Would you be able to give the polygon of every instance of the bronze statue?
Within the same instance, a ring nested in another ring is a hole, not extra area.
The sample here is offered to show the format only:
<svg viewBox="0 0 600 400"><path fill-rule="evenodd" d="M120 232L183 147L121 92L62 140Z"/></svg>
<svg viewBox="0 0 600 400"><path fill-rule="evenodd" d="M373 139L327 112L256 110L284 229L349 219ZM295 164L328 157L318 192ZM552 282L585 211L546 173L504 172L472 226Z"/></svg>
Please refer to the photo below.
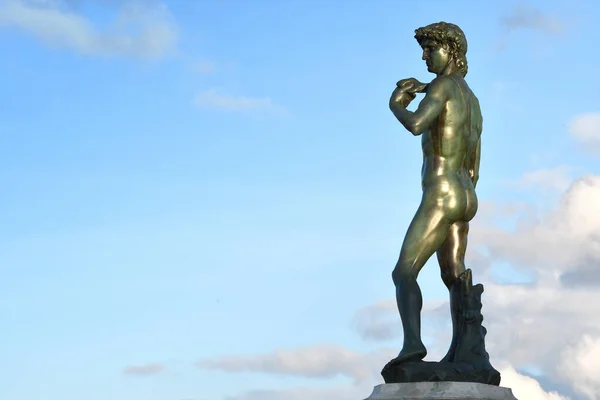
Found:
<svg viewBox="0 0 600 400"><path fill-rule="evenodd" d="M475 189L479 176L482 124L482 116L478 99L466 83L467 65L467 42L463 31L454 24L439 22L417 29L415 37L421 47L428 71L437 75L429 84L424 84L412 78L400 80L390 99L389 106L395 117L413 136L421 136L423 156L422 175L422 199L417 211L406 233L398 261L392 274L396 290L397 303L403 326L404 342L400 354L385 367L401 364L419 362L426 356L427 351L421 339L421 322L422 296L417 280L419 272L430 257L436 252L444 283L450 290L453 326L453 342L447 355L441 362L454 362L461 335L465 333L461 325L465 323L458 311L461 296L476 296L484 290L480 284L473 290L470 270L466 270L464 262L469 224L479 208ZM418 93L426 93L415 112L405 110ZM466 288L461 295L460 285ZM480 327L484 336L486 328ZM470 305L474 311L478 307Z"/></svg>

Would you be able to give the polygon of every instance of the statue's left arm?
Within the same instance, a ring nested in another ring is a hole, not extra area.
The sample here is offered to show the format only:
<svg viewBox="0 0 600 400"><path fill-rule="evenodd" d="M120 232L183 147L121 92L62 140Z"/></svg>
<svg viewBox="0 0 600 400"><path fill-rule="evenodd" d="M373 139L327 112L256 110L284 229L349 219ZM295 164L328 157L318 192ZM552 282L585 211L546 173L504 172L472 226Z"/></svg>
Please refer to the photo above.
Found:
<svg viewBox="0 0 600 400"><path fill-rule="evenodd" d="M443 108L448 98L448 90L446 81L442 79L436 79L429 84L425 97L420 103L417 110L414 112L409 111L398 101L397 92L395 91L390 100L390 109L401 124L415 136L419 135L426 131L429 127L439 115Z"/></svg>
<svg viewBox="0 0 600 400"><path fill-rule="evenodd" d="M476 187L477 182L479 178L480 154L481 150L481 137L479 137L477 144L472 155L471 165L470 172L472 182L474 187Z"/></svg>
<svg viewBox="0 0 600 400"><path fill-rule="evenodd" d="M483 128L482 124L483 122L479 102L477 98L473 96L474 104L475 108L473 109L472 118L475 118L475 132L471 132L472 135L475 134L477 135L477 143L471 154L469 158L469 171L472 182L474 187L476 186L479 178L479 174L481 151L481 135Z"/></svg>

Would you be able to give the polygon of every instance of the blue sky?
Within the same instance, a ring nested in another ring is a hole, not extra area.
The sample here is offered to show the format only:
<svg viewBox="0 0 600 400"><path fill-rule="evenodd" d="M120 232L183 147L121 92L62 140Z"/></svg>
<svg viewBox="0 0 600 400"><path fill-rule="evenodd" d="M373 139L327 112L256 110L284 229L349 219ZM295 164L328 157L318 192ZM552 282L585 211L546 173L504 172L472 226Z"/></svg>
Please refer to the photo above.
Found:
<svg viewBox="0 0 600 400"><path fill-rule="evenodd" d="M490 286L491 295L528 284L542 289L543 270L518 265L521 256L492 243L501 230L523 234L521 224L535 226L569 215L568 200L595 198L577 193L581 176L598 177L600 84L592 77L600 60L596 49L598 5L591 1L474 2L312 1L101 1L4 0L0 2L1 97L0 174L4 189L0 201L0 309L3 318L0 398L8 400L60 399L117 400L291 399L290 390L347 390L352 374L334 370L312 373L269 366L250 358L280 350L333 345L361 355L385 347L397 352L402 337L383 342L368 341L354 330L357 311L393 296L391 275L405 231L420 200L420 143L394 119L386 104L397 80L408 77L430 80L413 33L416 27L443 20L461 25L469 42L467 81L481 101L484 116L483 153L478 194L482 203L479 225L474 225L473 267L475 278ZM593 381L560 386L560 374L547 371L539 393L555 390L574 399L597 399ZM434 262L428 263L420 277L425 298L435 303L448 297ZM492 358L519 371L515 386L536 368L544 370L546 360L491 353ZM596 339L597 328L582 326L576 337ZM483 255L491 271L478 274L476 254ZM210 359L221 366L207 369L194 364ZM485 319L501 303L485 302ZM600 221L593 208L585 216L591 221ZM435 343L434 328L427 328L429 342ZM221 356L237 357L232 368ZM593 237L595 225L581 237ZM377 380L358 382L370 388ZM355 386L357 396L370 394Z"/></svg>

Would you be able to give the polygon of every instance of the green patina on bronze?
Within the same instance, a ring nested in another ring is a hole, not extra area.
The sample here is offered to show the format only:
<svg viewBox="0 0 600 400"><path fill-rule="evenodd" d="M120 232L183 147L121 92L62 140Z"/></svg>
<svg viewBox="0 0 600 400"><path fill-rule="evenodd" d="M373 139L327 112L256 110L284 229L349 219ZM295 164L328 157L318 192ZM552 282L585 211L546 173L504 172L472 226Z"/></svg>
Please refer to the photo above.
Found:
<svg viewBox="0 0 600 400"><path fill-rule="evenodd" d="M398 261L392 273L404 335L404 344L398 356L383 369L386 382L425 379L432 368L437 368L438 374L429 379L440 380L439 371L446 369L462 372L461 376L451 373L444 375L449 380L477 381L499 385L499 374L489 364L483 341L485 330L481 325L480 298L484 288L480 285L472 286L470 270L466 270L464 262L470 221L475 217L479 205L475 189L478 180L481 148L482 116L479 101L465 80L468 70L467 57L467 40L462 30L454 24L440 22L417 29L415 37L422 48L428 71L437 76L426 85L413 78L400 80L390 99L389 106L395 117L413 136L421 136L423 157L421 202L404 238ZM421 339L421 322L422 296L417 280L420 269L436 252L443 280L450 292L453 321L453 341L447 356L438 364L421 362L428 353ZM413 113L405 109L419 92L426 94ZM477 347L470 358L466 347ZM463 312L469 313L470 318L464 318Z"/></svg>

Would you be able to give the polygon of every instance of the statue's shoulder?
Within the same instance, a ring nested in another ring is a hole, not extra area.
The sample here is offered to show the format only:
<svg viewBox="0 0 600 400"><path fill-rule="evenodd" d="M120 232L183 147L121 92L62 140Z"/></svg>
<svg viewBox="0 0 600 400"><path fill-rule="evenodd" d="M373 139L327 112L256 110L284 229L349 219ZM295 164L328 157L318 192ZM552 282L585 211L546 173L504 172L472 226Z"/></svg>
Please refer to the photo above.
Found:
<svg viewBox="0 0 600 400"><path fill-rule="evenodd" d="M428 86L427 90L427 94L429 95L442 96L447 97L452 91L454 87L455 83L450 77L446 76L438 76L432 80Z"/></svg>

